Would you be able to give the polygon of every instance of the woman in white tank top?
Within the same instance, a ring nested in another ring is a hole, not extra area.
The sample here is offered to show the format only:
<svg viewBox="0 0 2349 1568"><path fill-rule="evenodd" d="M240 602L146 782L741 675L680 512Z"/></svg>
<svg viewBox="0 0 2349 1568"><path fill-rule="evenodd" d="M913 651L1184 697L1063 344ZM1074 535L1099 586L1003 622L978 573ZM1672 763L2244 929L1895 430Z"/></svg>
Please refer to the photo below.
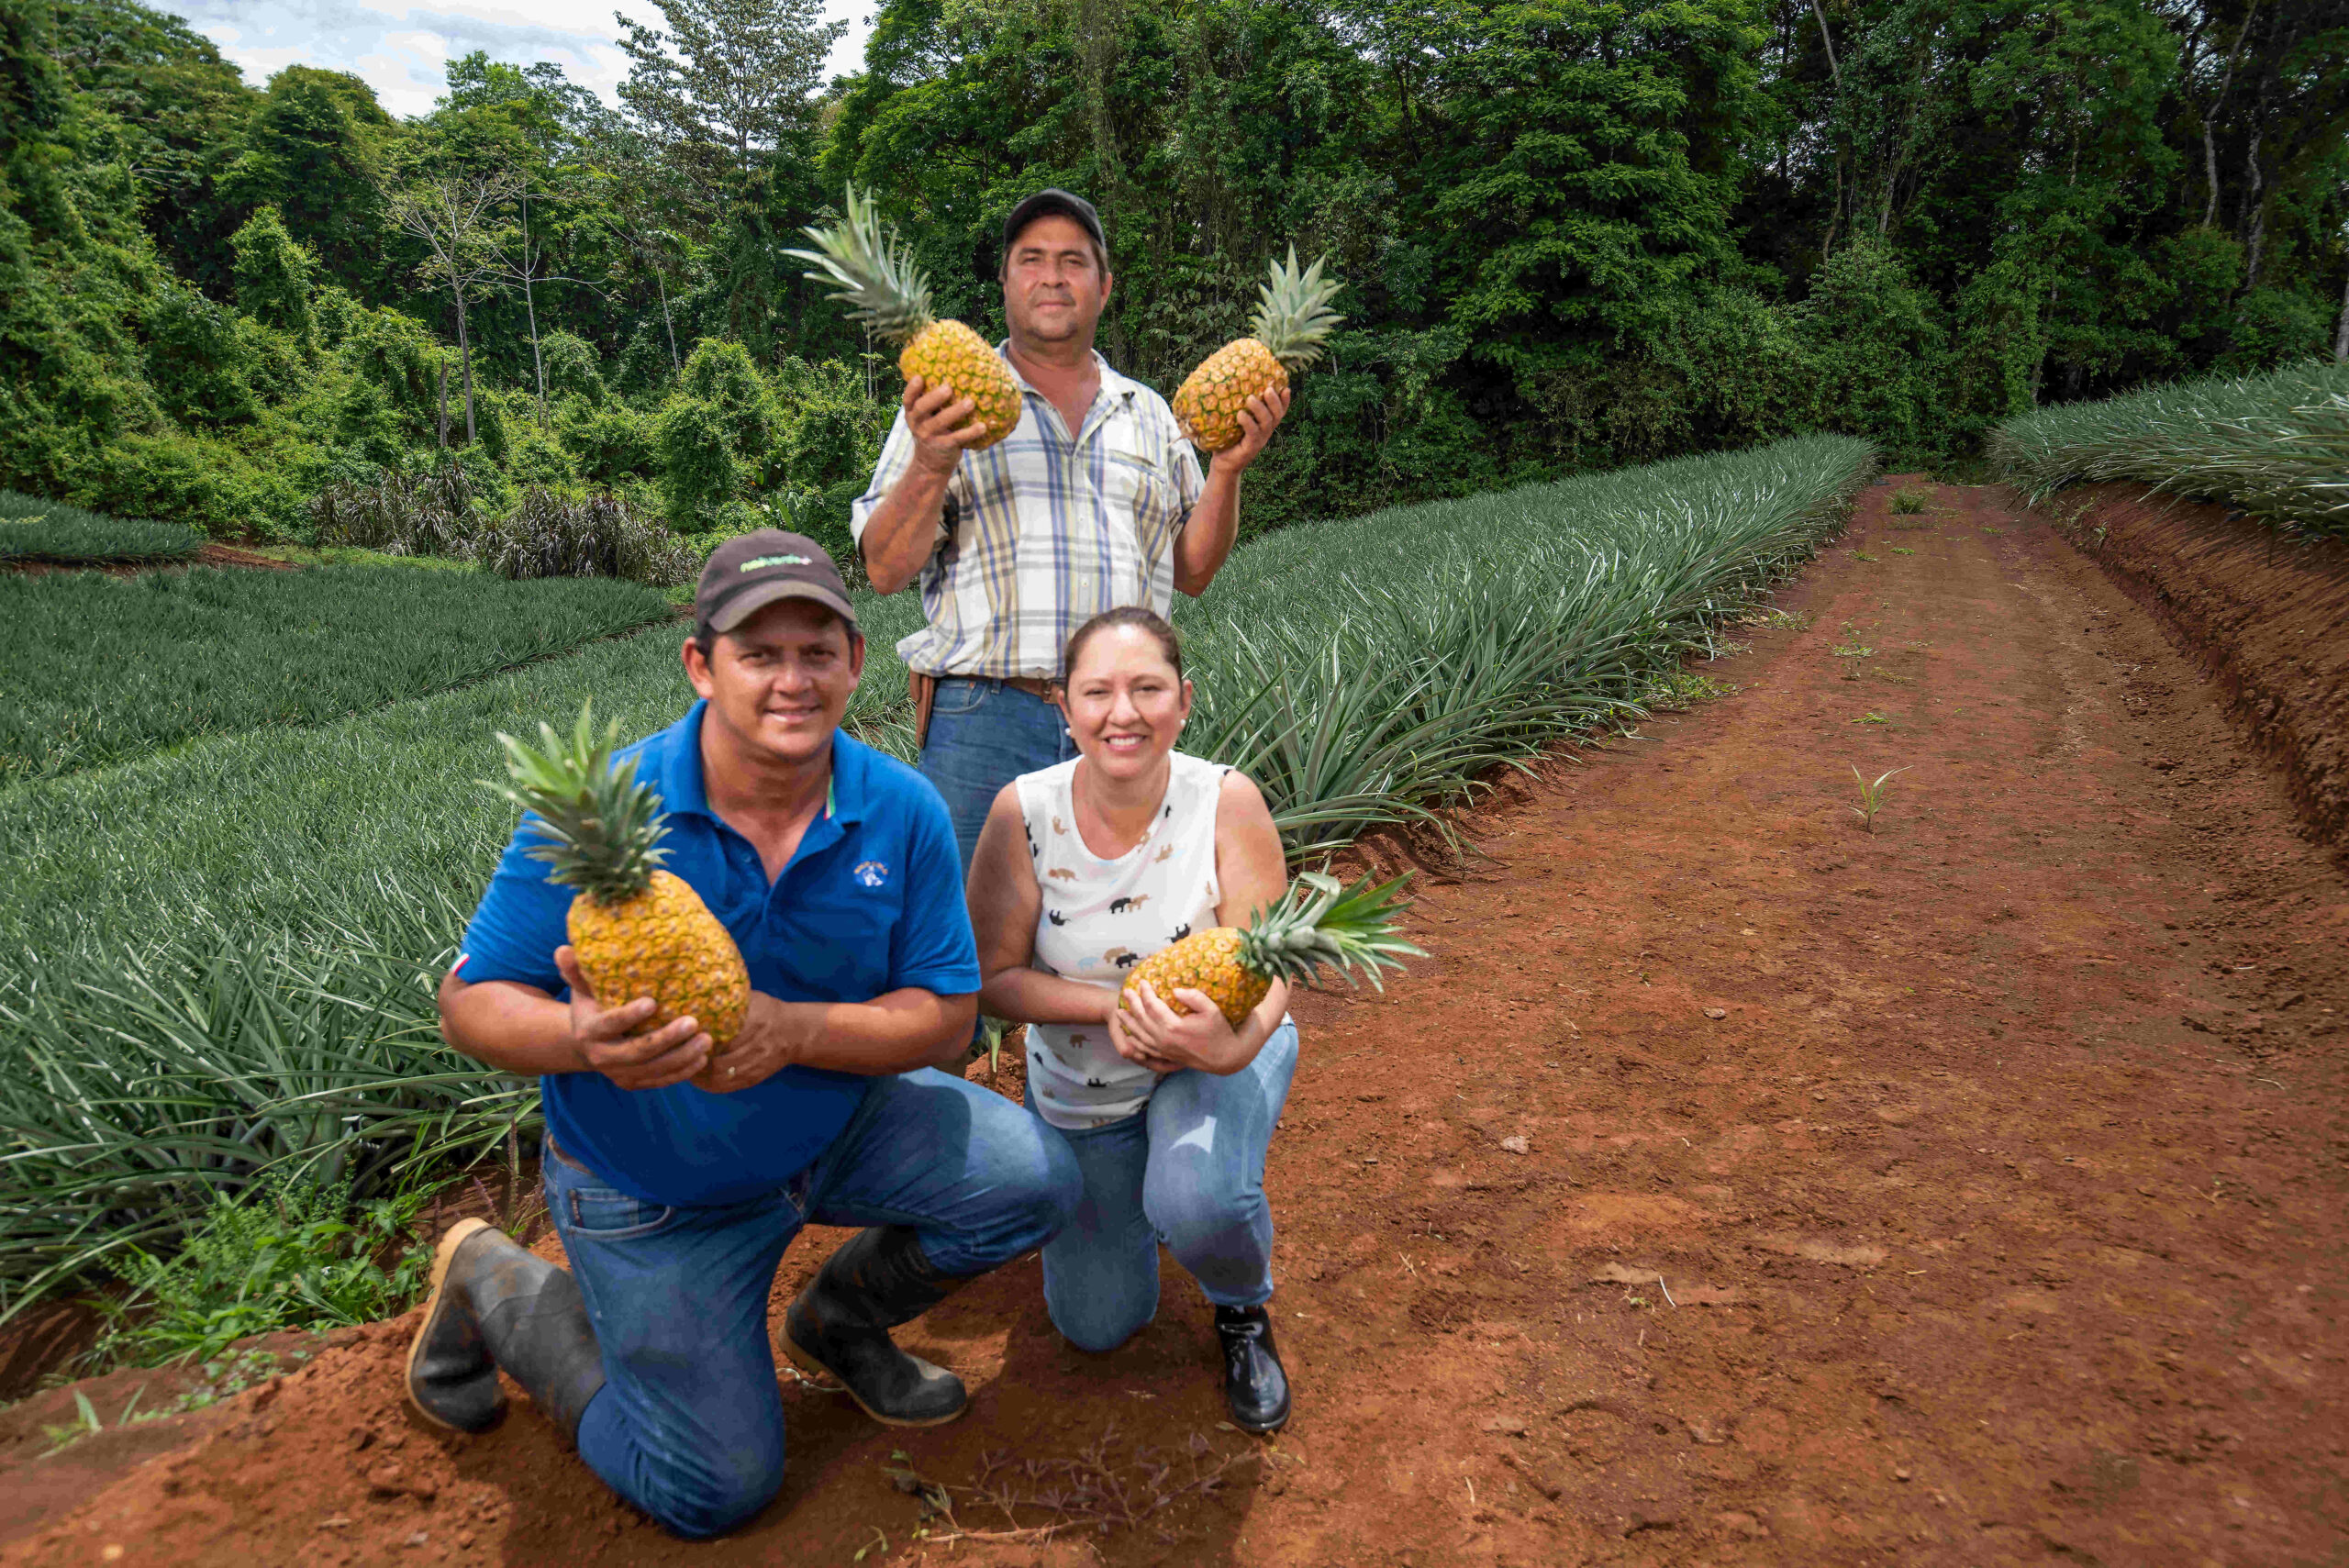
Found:
<svg viewBox="0 0 2349 1568"><path fill-rule="evenodd" d="M1119 986L1131 965L1195 931L1243 924L1286 891L1285 853L1261 794L1241 773L1174 750L1192 702L1174 629L1149 610L1127 606L1093 618L1072 636L1066 654L1065 706L1079 758L1018 779L998 795L973 857L969 890L989 1015L1029 1023L1028 1106L1070 1142L1086 1183L1076 1218L1042 1250L1047 1307L1057 1328L1080 1349L1112 1350L1152 1320L1158 1306L1160 1242L1198 1280L1214 1310L1234 1422L1252 1431L1277 1430L1291 1405L1270 1323L1272 1222L1262 1184L1265 1152L1297 1064L1297 1039L1279 982L1239 1029L1197 991L1119 1008Z"/></svg>

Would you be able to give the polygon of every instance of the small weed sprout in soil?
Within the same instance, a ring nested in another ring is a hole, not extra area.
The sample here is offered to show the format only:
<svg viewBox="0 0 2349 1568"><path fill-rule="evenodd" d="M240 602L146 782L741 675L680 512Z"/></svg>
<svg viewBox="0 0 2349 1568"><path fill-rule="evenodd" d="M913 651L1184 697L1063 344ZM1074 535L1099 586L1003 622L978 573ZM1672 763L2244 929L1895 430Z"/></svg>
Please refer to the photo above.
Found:
<svg viewBox="0 0 2349 1568"><path fill-rule="evenodd" d="M1905 487L1894 492L1888 501L1889 509L1894 515L1911 516L1923 514L1932 498L1931 490L1920 487Z"/></svg>
<svg viewBox="0 0 2349 1568"><path fill-rule="evenodd" d="M1899 773L1910 770L1905 767L1888 771L1871 782L1854 765L1851 770L1860 785L1861 806L1850 807L1861 819L1865 829L1873 835L1875 820L1884 803L1889 780Z"/></svg>
<svg viewBox="0 0 2349 1568"><path fill-rule="evenodd" d="M243 1202L219 1196L200 1227L168 1261L135 1248L109 1265L134 1290L128 1298L106 1308L113 1323L95 1352L101 1360L153 1365L214 1360L239 1339L285 1329L323 1329L361 1324L395 1314L421 1294L431 1259L429 1246L411 1244L385 1271L377 1256L395 1248L424 1200L418 1195L351 1203L349 1183L299 1186L271 1179Z"/></svg>
<svg viewBox="0 0 2349 1568"><path fill-rule="evenodd" d="M201 1364L202 1382L173 1397L151 1407L143 1405L147 1386L142 1383L113 1421L116 1429L164 1419L206 1407L281 1374L278 1355L266 1350L246 1350ZM65 1424L43 1426L50 1446L40 1457L46 1458L77 1441L108 1429L85 1394L75 1390L76 1420ZM310 1351L294 1351L284 1359L298 1363L310 1360Z"/></svg>
<svg viewBox="0 0 2349 1568"><path fill-rule="evenodd" d="M1861 550L1854 550L1853 553L1854 559L1859 562L1874 563L1877 562L1879 558Z"/></svg>

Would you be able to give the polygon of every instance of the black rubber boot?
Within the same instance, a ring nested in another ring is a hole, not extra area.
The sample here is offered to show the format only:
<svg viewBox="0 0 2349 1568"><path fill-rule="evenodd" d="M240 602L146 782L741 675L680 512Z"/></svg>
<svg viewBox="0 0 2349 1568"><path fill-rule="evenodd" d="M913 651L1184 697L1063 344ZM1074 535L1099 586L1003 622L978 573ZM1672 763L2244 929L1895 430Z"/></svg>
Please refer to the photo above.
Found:
<svg viewBox="0 0 2349 1568"><path fill-rule="evenodd" d="M804 1370L836 1378L869 1416L887 1425L915 1427L938 1426L959 1417L967 1407L967 1393L956 1375L896 1348L886 1331L922 1314L965 1284L966 1279L940 1273L926 1260L910 1227L867 1228L838 1250L786 1310L784 1348L792 1362Z"/></svg>
<svg viewBox="0 0 2349 1568"><path fill-rule="evenodd" d="M1250 1432L1267 1433L1280 1429L1289 1418L1291 1403L1288 1383L1275 1347L1269 1311L1263 1306L1244 1308L1216 1307L1213 1319L1224 1356L1226 1397L1235 1424Z"/></svg>
<svg viewBox="0 0 2349 1568"><path fill-rule="evenodd" d="M478 1433L495 1424L505 1406L496 1373L501 1369L517 1380L568 1440L573 1441L587 1403L606 1382L599 1350L578 1284L568 1272L544 1262L481 1219L461 1220L445 1233L436 1252L424 1319L412 1342L406 1366L406 1388L412 1403L430 1422L455 1430Z"/></svg>

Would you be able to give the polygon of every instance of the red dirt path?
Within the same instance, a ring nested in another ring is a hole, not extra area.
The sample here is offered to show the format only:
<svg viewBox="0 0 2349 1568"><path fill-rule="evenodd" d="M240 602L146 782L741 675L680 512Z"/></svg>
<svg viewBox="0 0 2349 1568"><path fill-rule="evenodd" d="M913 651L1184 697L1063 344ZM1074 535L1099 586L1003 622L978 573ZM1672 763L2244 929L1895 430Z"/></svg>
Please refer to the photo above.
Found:
<svg viewBox="0 0 2349 1568"><path fill-rule="evenodd" d="M1032 1260L966 1291L905 1337L973 1382L972 1415L932 1432L882 1431L840 1397L787 1382L792 1473L779 1501L724 1543L681 1546L608 1497L525 1407L484 1438L441 1440L402 1413L395 1379L407 1323L381 1326L248 1402L238 1418L0 1551L5 1563L666 1562L983 1563L2319 1563L2349 1558L2343 1034L2349 1020L2349 882L2299 830L2281 786L2239 746L2193 670L2098 568L1987 490L1942 489L1947 510L1895 531L1870 490L1853 533L1782 597L1808 628L1764 630L1707 673L1741 689L1511 792L1475 824L1491 861L1465 881L1425 887L1414 932L1436 954L1380 998L1310 998L1298 1008L1308 1051L1269 1175L1280 1232L1280 1332L1299 1394L1295 1423L1264 1445L1221 1428L1204 1307L1175 1273L1160 1322L1106 1358L1066 1350L1044 1320ZM992 1514L968 1490L1000 1454L1035 1462L995 1482L1064 1493L1097 1449L1141 1523L1041 1540L955 1541L921 1491L941 1482L965 1530L1051 1523L1051 1509ZM1852 767L1898 775L1873 837L1854 818ZM778 1307L834 1237L787 1260Z"/></svg>

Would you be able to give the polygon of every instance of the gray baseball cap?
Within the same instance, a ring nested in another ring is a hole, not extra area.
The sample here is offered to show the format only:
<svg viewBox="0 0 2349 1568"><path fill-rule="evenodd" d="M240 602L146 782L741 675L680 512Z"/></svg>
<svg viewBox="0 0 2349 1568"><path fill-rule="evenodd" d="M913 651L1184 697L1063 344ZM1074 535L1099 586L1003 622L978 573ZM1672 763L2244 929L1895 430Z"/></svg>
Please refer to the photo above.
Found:
<svg viewBox="0 0 2349 1568"><path fill-rule="evenodd" d="M806 536L769 528L728 539L712 553L702 573L695 600L696 631L700 639L733 629L762 607L785 598L803 598L820 605L841 617L852 633L860 632L844 582L827 551Z"/></svg>
<svg viewBox="0 0 2349 1568"><path fill-rule="evenodd" d="M1020 233L1039 217L1058 214L1071 218L1087 232L1103 256L1107 253L1106 236L1096 207L1088 200L1059 188L1049 188L1031 195L1017 205L1006 220L1003 234L1004 252L1007 258Z"/></svg>

